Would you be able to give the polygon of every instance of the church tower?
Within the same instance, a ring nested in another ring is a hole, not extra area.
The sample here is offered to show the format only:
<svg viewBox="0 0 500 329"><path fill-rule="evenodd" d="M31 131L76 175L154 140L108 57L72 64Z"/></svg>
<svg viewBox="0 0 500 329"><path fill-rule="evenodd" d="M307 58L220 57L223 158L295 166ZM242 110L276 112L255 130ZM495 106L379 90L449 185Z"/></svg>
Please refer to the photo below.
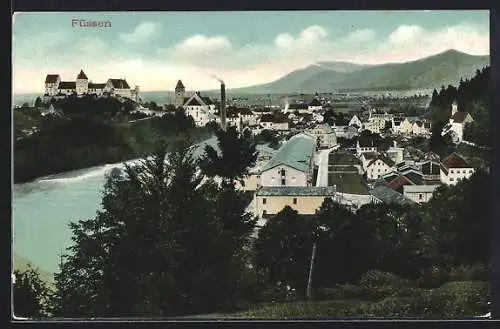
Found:
<svg viewBox="0 0 500 329"><path fill-rule="evenodd" d="M453 117L456 112L457 114L458 110L458 105L456 100L455 99L452 105L452 111L451 116Z"/></svg>
<svg viewBox="0 0 500 329"><path fill-rule="evenodd" d="M88 92L88 84L89 82L87 77L85 73L81 70L76 79L76 92L79 96Z"/></svg>
<svg viewBox="0 0 500 329"><path fill-rule="evenodd" d="M179 108L183 106L184 104L184 98L185 88L181 80L178 80L177 84L175 88L175 95L174 104L176 108Z"/></svg>

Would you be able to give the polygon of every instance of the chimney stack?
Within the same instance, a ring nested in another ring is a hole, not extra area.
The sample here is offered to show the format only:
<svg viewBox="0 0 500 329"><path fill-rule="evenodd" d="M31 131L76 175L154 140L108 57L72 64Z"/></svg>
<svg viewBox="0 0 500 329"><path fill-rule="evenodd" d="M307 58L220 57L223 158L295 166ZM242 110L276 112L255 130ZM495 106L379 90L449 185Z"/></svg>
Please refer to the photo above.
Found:
<svg viewBox="0 0 500 329"><path fill-rule="evenodd" d="M222 130L226 131L226 118L225 97L226 99L225 90L225 85L222 81L221 86L221 99L220 108L221 126Z"/></svg>

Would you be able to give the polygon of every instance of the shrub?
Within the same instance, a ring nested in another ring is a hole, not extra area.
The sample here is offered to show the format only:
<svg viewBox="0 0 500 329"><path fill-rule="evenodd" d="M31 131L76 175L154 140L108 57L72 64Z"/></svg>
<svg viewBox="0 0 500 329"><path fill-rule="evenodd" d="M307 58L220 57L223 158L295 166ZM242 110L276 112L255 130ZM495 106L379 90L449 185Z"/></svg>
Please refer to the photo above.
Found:
<svg viewBox="0 0 500 329"><path fill-rule="evenodd" d="M489 287L489 283L485 282L479 282L464 281L460 282L450 282L435 290L428 290L409 288L402 289L397 293L376 303L368 304L364 304L358 313L371 317L417 317L440 318L472 317L477 315L486 313L488 308L487 302Z"/></svg>
<svg viewBox="0 0 500 329"><path fill-rule="evenodd" d="M391 273L378 271L379 270L372 270L363 274L360 279L359 284L364 288L371 288L383 286L402 287L408 285L409 282L402 279Z"/></svg>
<svg viewBox="0 0 500 329"><path fill-rule="evenodd" d="M417 287L422 288L432 289L437 288L441 286L445 283L450 281L449 278L449 272L439 266L435 265L430 268L426 270L422 271L421 275L417 280Z"/></svg>
<svg viewBox="0 0 500 329"><path fill-rule="evenodd" d="M472 266L466 266L462 265L455 267L450 270L449 277L450 281L489 281L491 276L490 277L490 272L489 268L481 264L476 264Z"/></svg>

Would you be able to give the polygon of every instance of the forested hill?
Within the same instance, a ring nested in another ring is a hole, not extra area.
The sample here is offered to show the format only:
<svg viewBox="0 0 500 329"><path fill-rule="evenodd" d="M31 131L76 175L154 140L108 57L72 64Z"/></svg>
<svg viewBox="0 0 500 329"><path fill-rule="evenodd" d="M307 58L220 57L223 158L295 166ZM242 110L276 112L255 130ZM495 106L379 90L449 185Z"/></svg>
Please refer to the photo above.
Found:
<svg viewBox="0 0 500 329"><path fill-rule="evenodd" d="M475 121L465 127L464 138L469 141L485 146L490 146L490 98L492 94L492 86L490 78L490 67L488 66L480 70L478 69L473 77L469 79L462 79L457 87L450 85L446 87L442 86L440 91L434 90L430 105L432 109L432 119L434 123L439 123L443 125L448 121L451 115L451 108L452 104L456 99L458 107L458 111L465 112L469 112Z"/></svg>

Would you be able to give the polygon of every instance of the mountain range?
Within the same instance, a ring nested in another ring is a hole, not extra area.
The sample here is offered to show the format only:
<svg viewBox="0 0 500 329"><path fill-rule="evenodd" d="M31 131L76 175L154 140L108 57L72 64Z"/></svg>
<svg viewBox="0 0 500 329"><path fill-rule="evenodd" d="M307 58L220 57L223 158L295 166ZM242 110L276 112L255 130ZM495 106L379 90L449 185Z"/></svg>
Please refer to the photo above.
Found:
<svg viewBox="0 0 500 329"><path fill-rule="evenodd" d="M450 84L455 85L463 78L467 78L473 76L476 70L490 65L490 55L480 56L472 55L453 50L449 50L439 54L408 62L371 65L342 62L318 62L305 68L293 71L279 79L269 83L248 87L231 89L231 92L246 93L288 93L295 92L304 93L349 91L406 90L439 88Z"/></svg>

